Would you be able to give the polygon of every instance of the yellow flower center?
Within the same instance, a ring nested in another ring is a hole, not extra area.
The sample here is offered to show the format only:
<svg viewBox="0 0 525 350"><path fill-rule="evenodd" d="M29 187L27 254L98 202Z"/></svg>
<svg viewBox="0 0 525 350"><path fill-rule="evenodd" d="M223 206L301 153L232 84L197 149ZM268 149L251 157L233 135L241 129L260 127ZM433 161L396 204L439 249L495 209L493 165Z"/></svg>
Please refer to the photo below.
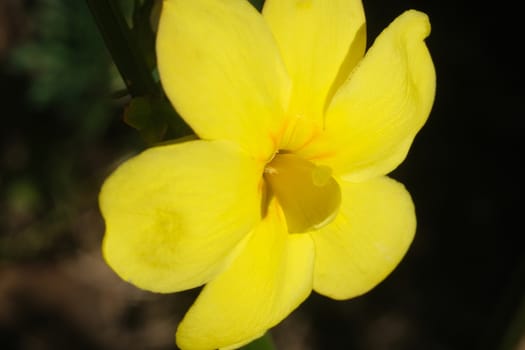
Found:
<svg viewBox="0 0 525 350"><path fill-rule="evenodd" d="M263 176L267 185L266 199L275 196L284 213L290 233L300 233L305 232L323 227L335 218L341 203L341 194L339 186L331 174L331 169L324 166L318 166L291 153L280 153L275 156L265 167Z"/></svg>

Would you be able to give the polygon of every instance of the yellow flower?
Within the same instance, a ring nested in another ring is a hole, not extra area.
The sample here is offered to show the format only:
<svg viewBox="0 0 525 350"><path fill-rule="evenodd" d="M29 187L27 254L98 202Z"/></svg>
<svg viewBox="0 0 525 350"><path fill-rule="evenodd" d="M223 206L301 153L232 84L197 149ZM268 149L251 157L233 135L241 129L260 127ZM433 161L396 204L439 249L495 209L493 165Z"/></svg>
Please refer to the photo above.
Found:
<svg viewBox="0 0 525 350"><path fill-rule="evenodd" d="M434 98L435 72L424 40L431 30L426 14L411 10L400 15L380 34L365 55L365 20L361 0L267 0L261 15L246 0L164 0L157 39L158 64L161 80L168 97L200 139L152 148L125 162L106 180L100 195L100 207L107 226L102 249L108 264L124 279L141 288L158 292L174 292L206 285L178 328L176 339L181 349L235 348L258 337L285 318L313 291L339 300L362 295L383 280L401 260L413 238L416 222L413 204L404 186L385 176L404 159L415 136L428 117Z"/></svg>

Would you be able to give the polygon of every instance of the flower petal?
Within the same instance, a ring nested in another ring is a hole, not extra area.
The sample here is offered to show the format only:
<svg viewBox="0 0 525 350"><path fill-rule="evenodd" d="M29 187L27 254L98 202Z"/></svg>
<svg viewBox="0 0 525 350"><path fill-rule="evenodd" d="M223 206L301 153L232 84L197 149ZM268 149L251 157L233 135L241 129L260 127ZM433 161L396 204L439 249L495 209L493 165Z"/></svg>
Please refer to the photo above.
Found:
<svg viewBox="0 0 525 350"><path fill-rule="evenodd" d="M321 137L310 144L308 149L301 151L304 158L317 161L332 167L335 173L345 174L346 178L356 181L360 181L390 172L404 159L413 139L428 117L434 99L435 87L435 74L433 64L424 41L430 31L430 26L427 16L420 12L410 10L398 17L379 36L364 58L353 71L349 79L337 93L327 111L325 131Z"/></svg>
<svg viewBox="0 0 525 350"><path fill-rule="evenodd" d="M303 1L289 0L266 0L263 10L263 14L269 25L278 43L284 61L293 83L293 90L290 114L315 119L321 123L328 95L339 73L346 78L353 67L363 56L366 42L365 18L363 8L360 0L307 0Z"/></svg>
<svg viewBox="0 0 525 350"><path fill-rule="evenodd" d="M142 288L159 292L172 292L196 287L206 282L221 269L231 251L251 229L260 218L260 186L262 166L251 159L233 143L222 141L194 141L149 149L121 165L104 183L100 196L100 207L107 227L103 243L103 253L109 265L124 279Z"/></svg>
<svg viewBox="0 0 525 350"><path fill-rule="evenodd" d="M380 177L366 182L354 183L342 180L340 184L343 194L343 200L339 215L331 224L312 234L315 243L316 255L314 281L314 291L335 299L346 299L363 294L381 282L398 264L406 252L413 239L416 227L415 211L410 196L403 185L387 177Z"/></svg>
<svg viewBox="0 0 525 350"><path fill-rule="evenodd" d="M214 280L207 284L179 326L177 333L177 343L181 349L199 349L236 348L260 336L283 319L303 301L305 300L311 291L314 253L313 242L308 234L288 234L282 212L273 201L270 205L268 214L247 239L244 248L228 268Z"/></svg>
<svg viewBox="0 0 525 350"><path fill-rule="evenodd" d="M236 141L253 154L267 158L275 149L275 137L282 125L284 114L283 110L288 101L290 83L271 32L260 14L246 0L215 1L211 0L164 0L157 39L158 66L162 83L169 98L181 115L202 139L227 139Z"/></svg>

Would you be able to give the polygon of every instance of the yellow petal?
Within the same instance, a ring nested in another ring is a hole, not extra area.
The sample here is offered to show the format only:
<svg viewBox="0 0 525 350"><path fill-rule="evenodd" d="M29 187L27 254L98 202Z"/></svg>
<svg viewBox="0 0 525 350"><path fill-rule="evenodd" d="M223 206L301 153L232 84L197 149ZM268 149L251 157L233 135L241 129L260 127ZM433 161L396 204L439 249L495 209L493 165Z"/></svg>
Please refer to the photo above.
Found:
<svg viewBox="0 0 525 350"><path fill-rule="evenodd" d="M316 251L314 282L314 290L333 299L346 299L363 294L381 282L398 264L406 252L413 239L416 227L415 213L411 198L403 185L387 177L381 177L365 182L355 183L340 181L343 199L339 216L330 224L318 231L312 233Z"/></svg>
<svg viewBox="0 0 525 350"><path fill-rule="evenodd" d="M290 84L276 44L268 27L260 14L245 0L218 1L214 0L164 0L157 39L157 53L159 72L164 89L177 110L202 139L226 139L238 142L252 154L266 158L275 150L276 139L284 117L283 110L288 100Z"/></svg>
<svg viewBox="0 0 525 350"><path fill-rule="evenodd" d="M181 349L190 350L225 348L235 348L261 336L264 332L281 321L311 293L314 251L312 240L308 234L297 234L291 235L287 233L284 218L278 207L272 201L265 219L254 230L248 239L244 248L228 268L215 279L207 284L179 326L177 333L177 344Z"/></svg>
<svg viewBox="0 0 525 350"><path fill-rule="evenodd" d="M159 292L172 292L196 287L208 281L225 264L231 251L253 227L260 218L260 183L262 168L235 145L224 141L193 141L149 149L121 165L104 183L99 200L106 227L103 248L104 256L110 266L124 279L142 288Z"/></svg>
<svg viewBox="0 0 525 350"><path fill-rule="evenodd" d="M390 172L404 159L413 139L428 117L434 99L435 87L435 74L432 61L424 41L430 31L430 25L426 15L411 9L398 17L379 36L364 58L353 71L349 79L337 93L327 111L325 131L321 137L310 144L308 149L301 151L303 157L324 163L333 168L335 173L344 174L346 178L355 181L360 181Z"/></svg>
<svg viewBox="0 0 525 350"><path fill-rule="evenodd" d="M346 77L357 61L362 58L365 47L365 20L363 8L360 0L305 0L301 1L291 0L266 0L263 10L263 14L269 25L278 43L284 61L293 83L293 91L290 109L290 114L300 117L312 118L322 123L323 113L330 90L339 73Z"/></svg>

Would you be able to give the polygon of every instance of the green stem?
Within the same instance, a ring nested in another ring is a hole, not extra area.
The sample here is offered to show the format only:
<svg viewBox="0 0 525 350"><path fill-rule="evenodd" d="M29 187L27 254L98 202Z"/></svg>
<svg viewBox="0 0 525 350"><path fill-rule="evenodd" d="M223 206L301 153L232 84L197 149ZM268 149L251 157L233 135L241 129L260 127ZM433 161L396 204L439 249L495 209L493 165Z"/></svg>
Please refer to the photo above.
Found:
<svg viewBox="0 0 525 350"><path fill-rule="evenodd" d="M133 39L130 29L116 0L86 0L88 6L98 26L107 47L128 89L129 93L133 96L154 96L159 94L159 87L155 82L144 58Z"/></svg>
<svg viewBox="0 0 525 350"><path fill-rule="evenodd" d="M266 333L266 334L250 343L241 348L243 350L276 350L276 347L271 336L269 332Z"/></svg>

